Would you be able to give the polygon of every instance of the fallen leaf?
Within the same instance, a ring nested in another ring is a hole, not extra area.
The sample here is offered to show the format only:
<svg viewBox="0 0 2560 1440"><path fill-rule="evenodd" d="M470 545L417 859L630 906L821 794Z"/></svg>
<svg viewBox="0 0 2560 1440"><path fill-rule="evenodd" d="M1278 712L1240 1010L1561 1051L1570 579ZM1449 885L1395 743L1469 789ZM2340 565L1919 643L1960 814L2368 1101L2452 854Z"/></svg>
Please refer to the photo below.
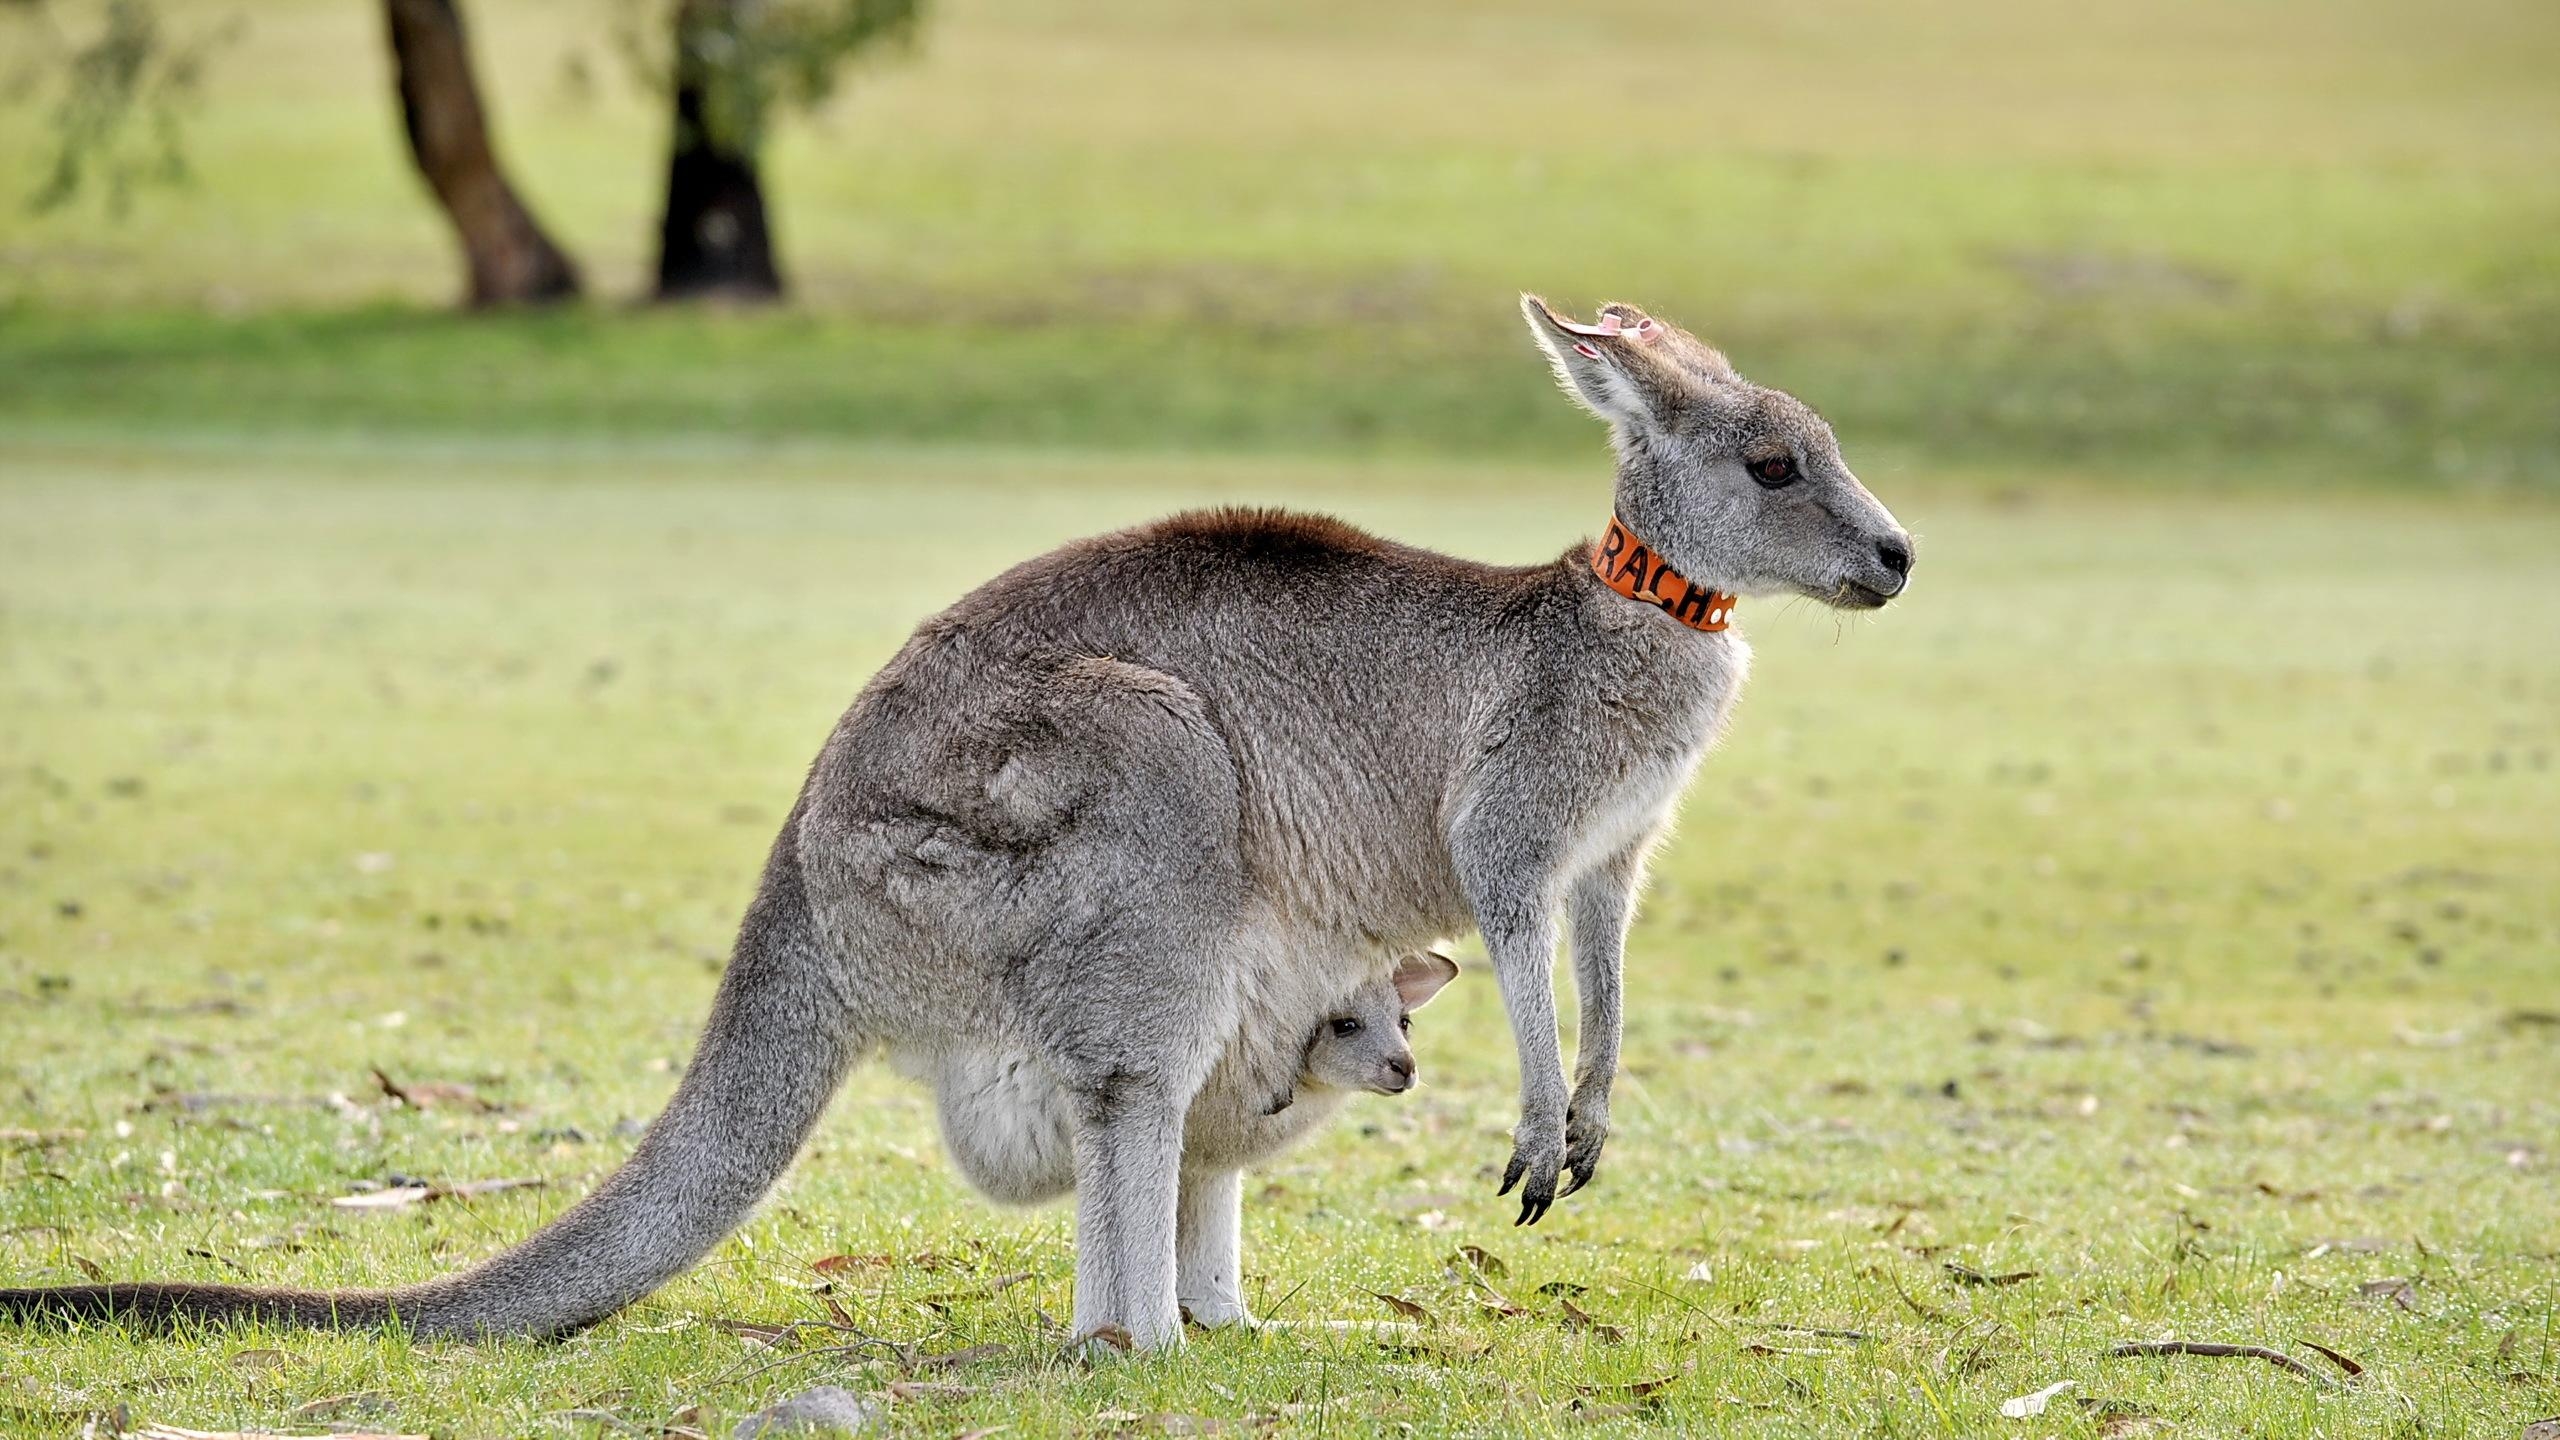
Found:
<svg viewBox="0 0 2560 1440"><path fill-rule="evenodd" d="M1991 1274L1976 1270L1962 1264L1950 1261L1945 1263L1945 1270L1958 1284L1996 1287L2013 1285L2039 1277L2042 1272L2030 1270Z"/></svg>
<svg viewBox="0 0 2560 1440"><path fill-rule="evenodd" d="M1537 1286L1537 1293L1549 1296L1578 1296L1588 1292L1588 1287L1578 1283L1563 1281L1550 1281Z"/></svg>
<svg viewBox="0 0 2560 1440"><path fill-rule="evenodd" d="M1608 1343L1618 1343L1624 1339L1624 1332L1620 1327L1600 1322L1576 1305L1569 1296L1558 1295L1558 1302L1566 1318L1567 1328L1589 1333Z"/></svg>
<svg viewBox="0 0 2560 1440"><path fill-rule="evenodd" d="M1426 1325L1436 1325L1436 1318L1423 1306L1402 1297L1381 1292L1369 1292L1376 1299L1385 1304L1404 1319Z"/></svg>
<svg viewBox="0 0 2560 1440"><path fill-rule="evenodd" d="M1709 1262L1702 1260L1693 1264L1683 1275L1684 1280L1696 1283L1710 1283L1714 1277L1713 1270Z"/></svg>
<svg viewBox="0 0 2560 1440"><path fill-rule="evenodd" d="M2326 1358L2341 1369L2350 1380L2363 1376L2366 1367L2351 1358L2318 1342L2298 1337L2301 1344Z"/></svg>
<svg viewBox="0 0 2560 1440"><path fill-rule="evenodd" d="M885 1417L888 1406L831 1384L807 1390L746 1417L732 1432L732 1440L752 1440L756 1437L806 1431L825 1433L857 1433L871 1428Z"/></svg>
<svg viewBox="0 0 2560 1440"><path fill-rule="evenodd" d="M1134 1351L1134 1339L1124 1327L1106 1322L1085 1333L1080 1340L1087 1346L1100 1345L1125 1353Z"/></svg>
<svg viewBox="0 0 2560 1440"><path fill-rule="evenodd" d="M1489 1279L1507 1278L1508 1265L1496 1255L1480 1246L1472 1244L1458 1246L1451 1258L1476 1274Z"/></svg>
<svg viewBox="0 0 2560 1440"><path fill-rule="evenodd" d="M228 1362L232 1368L245 1371L265 1372L280 1369L294 1358L282 1349L266 1348L242 1350L231 1355Z"/></svg>
<svg viewBox="0 0 2560 1440"><path fill-rule="evenodd" d="M386 1072L376 1067L370 1070L382 1095L409 1108L425 1111L442 1106L465 1108L482 1113L494 1112L500 1107L480 1096L472 1086L456 1082L428 1081L405 1085L392 1079Z"/></svg>
<svg viewBox="0 0 2560 1440"><path fill-rule="evenodd" d="M2003 1400L1998 1409L2002 1417L2012 1419L2028 1418L2044 1414L2052 1399L2077 1386L2077 1381L2065 1379L2032 1393Z"/></svg>
<svg viewBox="0 0 2560 1440"><path fill-rule="evenodd" d="M2560 1440L2560 1415L2528 1423L2523 1427L2519 1435L2519 1440Z"/></svg>

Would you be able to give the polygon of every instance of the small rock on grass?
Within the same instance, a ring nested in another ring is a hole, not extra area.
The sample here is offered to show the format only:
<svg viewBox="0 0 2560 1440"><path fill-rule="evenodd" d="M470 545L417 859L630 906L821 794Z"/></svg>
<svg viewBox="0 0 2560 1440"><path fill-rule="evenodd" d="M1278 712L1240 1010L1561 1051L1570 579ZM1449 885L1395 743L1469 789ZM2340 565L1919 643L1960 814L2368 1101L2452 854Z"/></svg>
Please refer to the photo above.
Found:
<svg viewBox="0 0 2560 1440"><path fill-rule="evenodd" d="M885 1417L887 1407L879 1401L869 1399L837 1386L819 1386L775 1404L742 1420L732 1433L732 1440L746 1440L797 1433L857 1434L869 1429Z"/></svg>

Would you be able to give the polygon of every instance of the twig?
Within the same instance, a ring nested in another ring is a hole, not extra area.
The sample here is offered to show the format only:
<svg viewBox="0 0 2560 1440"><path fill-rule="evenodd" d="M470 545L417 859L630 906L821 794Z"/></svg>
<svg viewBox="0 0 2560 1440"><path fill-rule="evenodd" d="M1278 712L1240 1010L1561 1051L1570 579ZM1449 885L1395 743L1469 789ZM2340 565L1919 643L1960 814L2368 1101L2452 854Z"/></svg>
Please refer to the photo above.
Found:
<svg viewBox="0 0 2560 1440"><path fill-rule="evenodd" d="M1944 1319L1943 1312L1925 1305L1914 1298L1904 1286L1895 1272L1888 1268L1883 1272L1905 1305L1916 1315L1926 1321L1938 1321Z"/></svg>
<svg viewBox="0 0 2560 1440"><path fill-rule="evenodd" d="M2260 1359L2318 1384L2332 1384L2331 1379L2291 1356L2266 1346L2187 1341L2123 1342L2109 1349L2110 1358L2169 1356L2234 1357Z"/></svg>

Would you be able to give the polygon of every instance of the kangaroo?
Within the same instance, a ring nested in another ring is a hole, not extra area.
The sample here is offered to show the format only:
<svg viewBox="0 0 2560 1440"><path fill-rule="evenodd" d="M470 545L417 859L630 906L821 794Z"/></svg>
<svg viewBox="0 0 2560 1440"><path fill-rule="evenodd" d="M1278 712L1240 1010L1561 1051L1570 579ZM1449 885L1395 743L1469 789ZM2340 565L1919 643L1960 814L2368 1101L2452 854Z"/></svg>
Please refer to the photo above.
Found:
<svg viewBox="0 0 2560 1440"><path fill-rule="evenodd" d="M1236 1041L1260 1016L1317 1015L1349 985L1444 935L1482 935L1518 1054L1520 1115L1498 1193L1519 1192L1522 1225L1598 1175L1620 1046L1622 945L1649 852L1741 690L1750 652L1730 626L1737 595L1796 594L1847 610L1880 608L1906 587L1911 540L1845 465L1830 427L1797 399L1743 380L1711 346L1628 305L1580 325L1525 295L1521 312L1566 393L1607 423L1616 453L1614 509L1603 537L1537 566L1497 567L1401 545L1330 519L1248 508L1196 512L1072 543L1009 569L923 624L859 694L823 745L769 855L690 1067L624 1166L526 1242L462 1272L402 1288L326 1293L153 1283L0 1291L0 1314L109 1317L141 1324L233 1316L325 1326L404 1325L419 1335L561 1335L597 1323L690 1266L740 1222L797 1154L851 1063L877 1052L1029 1054L1067 1097L1076 1209L1075 1332L1121 1331L1142 1349L1180 1344L1184 1261L1211 1230L1233 1231L1240 1171L1185 1161L1187 1115L1275 1096L1288 1066ZM1564 1075L1550 967L1566 924L1582 1014L1573 1082Z"/></svg>
<svg viewBox="0 0 2560 1440"><path fill-rule="evenodd" d="M1248 1021L1220 1062L1249 1074L1288 1073L1277 1093L1257 1102L1246 1085L1206 1085L1184 1118L1182 1163L1186 1172L1233 1176L1276 1155L1320 1127L1355 1091L1402 1095L1417 1083L1418 1069L1407 1040L1410 1016L1459 973L1454 961L1425 951L1399 962L1390 975L1363 983L1310 1023ZM1032 1055L966 1050L932 1055L892 1052L893 1064L934 1088L946 1146L960 1172L981 1192L1005 1204L1037 1204L1074 1189L1073 1138L1075 1115L1070 1095ZM1255 1321L1242 1301L1239 1187L1217 1193L1219 1209L1186 1211L1177 1227L1177 1298L1185 1316L1207 1328Z"/></svg>

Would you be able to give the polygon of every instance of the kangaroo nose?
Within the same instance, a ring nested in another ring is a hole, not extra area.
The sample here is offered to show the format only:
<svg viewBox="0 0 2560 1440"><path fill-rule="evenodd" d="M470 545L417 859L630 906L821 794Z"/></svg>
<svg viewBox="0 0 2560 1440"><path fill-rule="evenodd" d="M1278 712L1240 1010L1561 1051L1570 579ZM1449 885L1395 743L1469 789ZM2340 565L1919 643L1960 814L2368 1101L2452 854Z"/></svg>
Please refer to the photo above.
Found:
<svg viewBox="0 0 2560 1440"><path fill-rule="evenodd" d="M1386 1067L1396 1078L1399 1083L1399 1088L1408 1087L1412 1083L1415 1071L1414 1063L1407 1057L1391 1057L1384 1062Z"/></svg>
<svg viewBox="0 0 2560 1440"><path fill-rule="evenodd" d="M1887 538L1877 542L1877 553L1884 565L1898 576L1907 579L1912 562L1912 555L1907 541L1900 538Z"/></svg>

